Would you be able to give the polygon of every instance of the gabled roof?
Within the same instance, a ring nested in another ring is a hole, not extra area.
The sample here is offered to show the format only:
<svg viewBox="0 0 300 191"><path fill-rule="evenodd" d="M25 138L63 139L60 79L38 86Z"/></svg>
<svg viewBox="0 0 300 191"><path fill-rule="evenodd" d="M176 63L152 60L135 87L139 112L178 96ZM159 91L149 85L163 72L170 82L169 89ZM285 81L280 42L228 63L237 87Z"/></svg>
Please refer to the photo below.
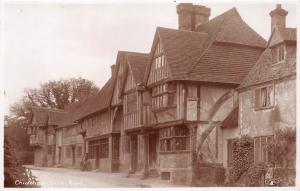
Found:
<svg viewBox="0 0 300 191"><path fill-rule="evenodd" d="M126 54L129 68L131 71L134 79L136 83L137 84L142 82L143 80L146 67L148 59L149 59L149 54L140 53L132 52L127 52Z"/></svg>
<svg viewBox="0 0 300 191"><path fill-rule="evenodd" d="M204 54L197 63L193 67L189 73L189 77L188 79L196 81L211 82L221 83L240 84L242 83L242 81L249 72L261 54L263 50L249 47L230 46L226 44L214 43Z"/></svg>
<svg viewBox="0 0 300 191"><path fill-rule="evenodd" d="M197 28L197 31L202 32L206 32L210 35L215 36L212 40L219 42L224 42L244 45L265 48L266 46L266 41L255 31L246 23L243 20L239 14L236 8L233 8L214 18L209 22L207 24L201 25Z"/></svg>
<svg viewBox="0 0 300 191"><path fill-rule="evenodd" d="M108 108L110 104L110 102L112 91L112 83L113 79L111 77L107 82L97 94L89 96L84 100L80 102L76 102L72 104L65 109L68 111L64 116L59 125L59 127L65 127L69 126L74 125L76 121L84 118L95 113Z"/></svg>
<svg viewBox="0 0 300 191"><path fill-rule="evenodd" d="M31 124L33 126L41 126L54 125L58 125L62 118L62 117L66 112L62 111L64 110L46 108L44 107L35 107L35 106L31 108L33 117Z"/></svg>
<svg viewBox="0 0 300 191"><path fill-rule="evenodd" d="M159 38L162 45L169 71L170 78L174 80L188 80L197 81L218 82L240 84L242 80L247 74L266 46L266 41L243 21L235 8L233 8L209 21L209 22L198 27L196 32L183 30L168 29L159 27L157 28L151 51L150 57L152 59L155 45ZM148 63L144 81L146 81L151 69L151 63ZM217 46L221 44L226 44L227 47ZM222 58L225 54L225 59Z"/></svg>
<svg viewBox="0 0 300 191"><path fill-rule="evenodd" d="M109 108L112 94L113 86L113 78L110 78L102 88L99 92L98 94L94 95L87 99L83 105L84 107L80 111L81 114L78 119L81 119L85 117L95 113L106 109Z"/></svg>
<svg viewBox="0 0 300 191"><path fill-rule="evenodd" d="M296 74L296 58L291 58L286 60L286 62L277 64L276 66L272 64L272 58L271 49L267 48L262 54L249 73L245 78L240 86L240 88L246 87L266 82L273 80L278 79L291 75Z"/></svg>
<svg viewBox="0 0 300 191"><path fill-rule="evenodd" d="M279 63L274 65L272 62L272 54L271 50L272 46L282 42L288 41L292 41L296 43L297 39L296 34L296 28L274 28L270 37L268 41L268 48L262 53L260 57L255 64L243 81L239 88L241 88L259 84L273 80L279 79L285 77L296 74L296 55L292 55L288 58L283 63Z"/></svg>
<svg viewBox="0 0 300 191"><path fill-rule="evenodd" d="M181 79L185 78L188 71L190 65L196 62L200 59L201 55L205 48L204 44L208 37L207 33L195 32L183 30L177 30L158 27L157 30L157 35L159 36L168 67L169 67L171 78L176 79Z"/></svg>

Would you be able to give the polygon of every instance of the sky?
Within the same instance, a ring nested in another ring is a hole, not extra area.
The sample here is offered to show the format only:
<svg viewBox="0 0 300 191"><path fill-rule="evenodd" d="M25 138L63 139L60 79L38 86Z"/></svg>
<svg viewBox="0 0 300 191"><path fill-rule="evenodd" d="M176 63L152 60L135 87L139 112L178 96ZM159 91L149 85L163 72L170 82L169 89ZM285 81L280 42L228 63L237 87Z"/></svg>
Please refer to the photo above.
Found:
<svg viewBox="0 0 300 191"><path fill-rule="evenodd" d="M4 113L8 114L10 105L19 100L23 96L24 88L37 88L42 83L47 81L73 77L82 77L93 81L100 89L109 78L111 73L110 66L115 63L118 50L142 52L146 53L150 51L155 31L157 26L178 29L178 17L176 11L176 3L171 0L171 3L155 4L148 3L144 4L104 4L98 3L94 4L30 3L5 3L3 7L3 22L2 26L4 75L5 104ZM268 39L270 34L270 19L269 12L275 8L275 2L269 2L252 4L242 3L201 3L197 0L196 4L202 4L212 9L210 19L232 8L236 7L244 21L260 34L263 38ZM296 27L296 4L289 3L281 6L289 12L286 19L287 27Z"/></svg>

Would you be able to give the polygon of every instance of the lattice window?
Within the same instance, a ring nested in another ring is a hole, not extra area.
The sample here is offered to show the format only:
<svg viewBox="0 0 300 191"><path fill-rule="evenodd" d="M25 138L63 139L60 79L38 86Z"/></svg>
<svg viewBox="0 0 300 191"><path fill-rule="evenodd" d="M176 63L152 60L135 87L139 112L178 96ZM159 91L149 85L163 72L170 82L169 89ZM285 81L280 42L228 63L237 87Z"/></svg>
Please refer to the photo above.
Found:
<svg viewBox="0 0 300 191"><path fill-rule="evenodd" d="M160 130L160 150L161 152L180 151L184 151L189 149L190 147L190 139L189 132L188 128L180 126L175 126L177 127L171 127L165 128Z"/></svg>
<svg viewBox="0 0 300 191"><path fill-rule="evenodd" d="M154 87L152 90L152 106L154 110L155 110L168 107L176 106L176 84L174 83L164 83Z"/></svg>

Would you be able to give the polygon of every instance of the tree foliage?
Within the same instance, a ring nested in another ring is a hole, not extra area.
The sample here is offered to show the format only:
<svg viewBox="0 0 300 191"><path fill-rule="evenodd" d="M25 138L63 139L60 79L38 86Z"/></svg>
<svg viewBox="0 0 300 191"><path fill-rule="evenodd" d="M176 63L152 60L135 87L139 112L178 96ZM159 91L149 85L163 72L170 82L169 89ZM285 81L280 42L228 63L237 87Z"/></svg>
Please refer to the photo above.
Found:
<svg viewBox="0 0 300 191"><path fill-rule="evenodd" d="M4 187L38 187L38 183L36 179L31 173L31 171L24 168L19 160L16 158L13 145L11 142L11 138L5 135L4 140Z"/></svg>
<svg viewBox="0 0 300 191"><path fill-rule="evenodd" d="M69 78L71 79L54 80L44 83L40 84L39 88L30 88L24 90L24 95L20 101L12 105L10 108L11 113L16 117L20 117L28 119L30 115L30 108L33 106L38 106L50 108L63 109L69 104L78 101L80 97L79 91L81 87L85 87L87 94L85 95L95 94L99 90L94 83L88 80L81 78Z"/></svg>

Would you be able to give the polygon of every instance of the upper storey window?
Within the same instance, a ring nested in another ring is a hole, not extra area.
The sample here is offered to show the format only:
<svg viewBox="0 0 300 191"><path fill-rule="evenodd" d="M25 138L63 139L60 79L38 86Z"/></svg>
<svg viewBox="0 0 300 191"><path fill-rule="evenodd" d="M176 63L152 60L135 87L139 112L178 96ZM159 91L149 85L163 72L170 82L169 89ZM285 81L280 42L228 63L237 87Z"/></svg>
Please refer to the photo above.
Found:
<svg viewBox="0 0 300 191"><path fill-rule="evenodd" d="M166 83L155 86L152 90L152 104L153 110L157 110L165 108L170 107L176 106L176 84L174 83Z"/></svg>
<svg viewBox="0 0 300 191"><path fill-rule="evenodd" d="M269 108L273 106L274 104L274 89L273 85L269 85L271 86L268 86L256 89L255 91L254 100L254 106L256 110Z"/></svg>
<svg viewBox="0 0 300 191"><path fill-rule="evenodd" d="M153 57L151 70L149 78L149 84L154 83L161 80L166 78L168 73L167 70L166 61L163 49L160 42L158 42L156 46L156 48L154 53L154 57Z"/></svg>
<svg viewBox="0 0 300 191"><path fill-rule="evenodd" d="M285 58L285 52L286 52L284 44L280 44L282 45L279 45L273 48L272 53L273 63L276 63L284 60Z"/></svg>

